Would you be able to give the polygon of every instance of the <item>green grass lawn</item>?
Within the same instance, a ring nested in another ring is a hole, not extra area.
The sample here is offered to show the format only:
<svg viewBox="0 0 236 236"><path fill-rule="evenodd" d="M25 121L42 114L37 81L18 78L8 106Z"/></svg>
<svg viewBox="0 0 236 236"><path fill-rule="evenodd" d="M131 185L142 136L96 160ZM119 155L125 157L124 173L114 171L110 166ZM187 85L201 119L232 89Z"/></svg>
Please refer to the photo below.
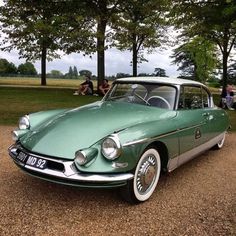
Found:
<svg viewBox="0 0 236 236"><path fill-rule="evenodd" d="M0 77L0 87L1 85L8 86L6 85L13 86L28 86L41 87L41 80L40 78L36 78L16 77ZM79 79L57 79L47 78L47 86L45 86L46 88L51 87L71 88L75 89L86 79L83 77L79 77ZM97 88L97 81L93 80L92 80L94 87L95 91Z"/></svg>
<svg viewBox="0 0 236 236"><path fill-rule="evenodd" d="M232 128L231 126L231 131L236 132L236 111L228 111L229 117L230 117L230 121Z"/></svg>
<svg viewBox="0 0 236 236"><path fill-rule="evenodd" d="M101 97L91 96L73 96L73 91L75 90L70 89L48 88L27 88L5 87L0 87L0 97L1 101L0 106L0 125L17 125L19 117L26 114L38 111L45 110L63 108L71 108L81 106L101 99Z"/></svg>
<svg viewBox="0 0 236 236"><path fill-rule="evenodd" d="M84 105L101 99L101 97L91 96L72 96L74 90L66 88L65 89L59 88L52 88L38 87L34 88L12 87L0 87L0 96L1 100L0 107L0 125L17 125L19 117L29 113L45 110L63 108L72 108ZM236 111L227 111L229 115L232 127L232 131L236 131ZM217 105L219 100L219 95L214 94L214 100Z"/></svg>
<svg viewBox="0 0 236 236"><path fill-rule="evenodd" d="M41 86L41 79L39 78L35 78L17 77L0 77L0 85L9 85L32 86ZM47 87L60 87L77 88L79 85L84 79L85 78L81 77L78 79L57 79L47 78ZM96 81L94 81L94 85L96 85Z"/></svg>

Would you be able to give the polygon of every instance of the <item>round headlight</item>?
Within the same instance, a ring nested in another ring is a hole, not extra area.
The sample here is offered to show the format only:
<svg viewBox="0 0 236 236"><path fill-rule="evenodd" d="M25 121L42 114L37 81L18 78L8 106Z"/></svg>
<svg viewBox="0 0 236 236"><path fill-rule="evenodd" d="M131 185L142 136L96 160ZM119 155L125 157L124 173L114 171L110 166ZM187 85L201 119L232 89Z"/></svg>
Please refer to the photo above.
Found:
<svg viewBox="0 0 236 236"><path fill-rule="evenodd" d="M94 157L95 159L98 153L98 149L96 148L89 147L91 148L83 149L83 151L78 150L78 152L77 150L75 154L75 158L74 160L76 165L78 164L80 166L84 165L88 163L94 159Z"/></svg>
<svg viewBox="0 0 236 236"><path fill-rule="evenodd" d="M79 151L78 150L75 154L76 158L75 156L75 160L79 165L83 165L86 164L87 160L86 156L83 152Z"/></svg>
<svg viewBox="0 0 236 236"><path fill-rule="evenodd" d="M28 129L30 126L29 116L27 115L22 117L21 117L19 121L19 129Z"/></svg>
<svg viewBox="0 0 236 236"><path fill-rule="evenodd" d="M112 136L105 138L102 144L102 154L109 160L113 160L117 158L118 158L121 153L121 146L119 141L118 136Z"/></svg>
<svg viewBox="0 0 236 236"><path fill-rule="evenodd" d="M12 131L12 137L13 141L17 141L19 137L18 136L18 135L17 131Z"/></svg>

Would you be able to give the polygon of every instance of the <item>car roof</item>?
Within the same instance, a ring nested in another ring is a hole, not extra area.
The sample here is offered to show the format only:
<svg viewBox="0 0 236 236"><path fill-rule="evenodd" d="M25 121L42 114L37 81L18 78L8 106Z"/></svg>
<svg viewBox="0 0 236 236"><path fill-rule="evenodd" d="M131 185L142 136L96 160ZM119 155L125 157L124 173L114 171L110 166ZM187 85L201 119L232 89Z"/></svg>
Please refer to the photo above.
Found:
<svg viewBox="0 0 236 236"><path fill-rule="evenodd" d="M200 85L205 87L206 86L201 83L196 81L183 79L171 77L126 77L128 78L123 78L115 80L118 82L139 82L156 83L172 84L179 85L191 84L194 85Z"/></svg>

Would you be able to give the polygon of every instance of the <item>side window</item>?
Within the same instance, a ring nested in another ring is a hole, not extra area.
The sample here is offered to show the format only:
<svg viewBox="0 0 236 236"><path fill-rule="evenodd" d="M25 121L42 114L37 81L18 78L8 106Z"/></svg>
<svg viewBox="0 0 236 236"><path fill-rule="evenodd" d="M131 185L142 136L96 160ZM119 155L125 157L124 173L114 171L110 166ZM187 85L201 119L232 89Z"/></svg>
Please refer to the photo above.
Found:
<svg viewBox="0 0 236 236"><path fill-rule="evenodd" d="M202 89L202 93L203 105L205 108L208 107L210 107L210 103L209 96L208 92L204 89Z"/></svg>
<svg viewBox="0 0 236 236"><path fill-rule="evenodd" d="M193 86L183 86L181 89L180 95L178 108L181 109L200 109L204 107L209 107L209 96L206 90L202 89L201 87Z"/></svg>
<svg viewBox="0 0 236 236"><path fill-rule="evenodd" d="M170 86L167 86L163 85L161 86L157 86L151 91L150 91L149 95L149 99L147 100L151 101L151 99L154 101L156 99L160 100L153 103L155 104L154 106L165 108L166 108L167 103L170 107L169 109L173 109L175 103L176 95L176 90L174 87ZM162 102L162 107L161 105ZM163 101L160 101L161 100Z"/></svg>

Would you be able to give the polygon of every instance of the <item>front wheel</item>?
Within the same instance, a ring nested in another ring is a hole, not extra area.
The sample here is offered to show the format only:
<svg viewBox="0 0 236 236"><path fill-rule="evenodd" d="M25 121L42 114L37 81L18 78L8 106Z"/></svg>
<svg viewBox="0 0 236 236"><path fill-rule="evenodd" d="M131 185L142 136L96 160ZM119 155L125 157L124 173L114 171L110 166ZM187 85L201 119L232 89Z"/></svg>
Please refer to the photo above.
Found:
<svg viewBox="0 0 236 236"><path fill-rule="evenodd" d="M157 185L160 175L161 167L161 163L160 156L157 150L153 148L150 148L143 153L136 167L134 175L134 179L129 181L127 185L121 189L121 193L123 198L127 201L132 203L136 203L143 202L149 199L153 193Z"/></svg>

